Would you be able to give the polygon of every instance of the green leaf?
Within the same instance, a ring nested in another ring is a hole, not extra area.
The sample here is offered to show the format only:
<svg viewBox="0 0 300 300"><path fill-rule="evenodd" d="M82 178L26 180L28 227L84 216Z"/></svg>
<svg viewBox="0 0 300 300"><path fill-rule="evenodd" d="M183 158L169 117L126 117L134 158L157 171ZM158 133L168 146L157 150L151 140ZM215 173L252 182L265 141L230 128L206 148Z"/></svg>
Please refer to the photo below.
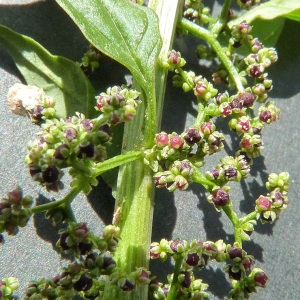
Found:
<svg viewBox="0 0 300 300"><path fill-rule="evenodd" d="M4 26L0 26L0 41L5 47L15 62L28 85L35 85L44 90L48 96L53 97L56 102L55 106L58 117L66 118L73 115L77 111L83 113L87 116L91 116L95 114L94 106L95 98L94 90L91 84L77 63L60 56L53 56L37 42L30 38L17 33Z"/></svg>
<svg viewBox="0 0 300 300"><path fill-rule="evenodd" d="M231 27L236 24L238 24L244 20L249 23L252 23L255 19L259 18L264 19L274 19L282 16L287 18L291 18L291 19L300 21L300 0L272 0L265 3L259 5L248 12L244 14L240 17L228 23L228 26Z"/></svg>
<svg viewBox="0 0 300 300"><path fill-rule="evenodd" d="M101 51L128 68L136 80L145 91L153 84L154 80L156 62L161 46L161 40L158 27L158 22L156 14L148 8L135 4L128 0L56 0L57 3L64 9L77 25L88 40L92 44Z"/></svg>

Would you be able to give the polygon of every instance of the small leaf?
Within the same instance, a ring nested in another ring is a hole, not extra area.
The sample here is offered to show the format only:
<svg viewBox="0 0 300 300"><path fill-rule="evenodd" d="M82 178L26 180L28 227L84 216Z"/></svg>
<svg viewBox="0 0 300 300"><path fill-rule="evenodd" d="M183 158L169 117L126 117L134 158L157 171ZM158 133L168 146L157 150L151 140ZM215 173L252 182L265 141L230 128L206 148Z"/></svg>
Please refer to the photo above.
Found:
<svg viewBox="0 0 300 300"><path fill-rule="evenodd" d="M248 12L244 14L240 17L228 23L228 26L231 27L236 24L238 24L245 20L248 23L252 23L256 18L267 19L274 19L281 16L295 20L300 20L300 0L272 0L259 5Z"/></svg>
<svg viewBox="0 0 300 300"><path fill-rule="evenodd" d="M30 38L17 33L4 26L0 26L0 43L2 43L12 57L28 85L35 85L43 89L47 95L53 97L56 102L55 106L58 117L66 118L73 115L77 111L83 113L87 116L95 115L94 105L95 99L94 89L89 81L77 63L60 56L53 56L37 42Z"/></svg>
<svg viewBox="0 0 300 300"><path fill-rule="evenodd" d="M88 40L92 44L101 51L128 68L136 80L144 90L149 90L149 86L154 85L154 78L156 62L161 46L161 40L159 32L157 16L151 9L135 4L128 0L56 0L57 3L64 9L77 25Z"/></svg>

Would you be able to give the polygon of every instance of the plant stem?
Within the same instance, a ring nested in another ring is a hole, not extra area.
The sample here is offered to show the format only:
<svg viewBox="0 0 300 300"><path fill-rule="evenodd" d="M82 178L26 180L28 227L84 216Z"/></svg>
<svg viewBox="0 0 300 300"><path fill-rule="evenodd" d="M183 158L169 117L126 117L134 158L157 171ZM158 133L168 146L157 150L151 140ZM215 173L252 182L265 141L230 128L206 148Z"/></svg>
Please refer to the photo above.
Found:
<svg viewBox="0 0 300 300"><path fill-rule="evenodd" d="M166 70L161 68L157 63L156 70L156 81L149 84L149 91L142 91L141 95L144 99L138 109L135 118L129 123L125 125L123 141L123 150L128 151L125 155L125 157L130 163L121 166L118 178L116 197L116 208L120 208L120 217L116 225L120 227L120 240L117 250L114 254L114 258L119 268L128 274L133 271L138 267L149 268L149 251L151 239L152 220L153 216L154 183L152 170L145 165L141 156L141 152L133 150L142 147L152 147L154 140L155 134L160 127L160 120L162 112L164 95L166 80ZM170 50L177 21L177 14L182 6L182 0L158 0L156 1L150 1L149 6L154 8L159 18L164 52ZM119 290L116 298L113 294L115 290L110 291L111 287L107 285L104 292L108 299L138 299L143 300L148 298L148 286L137 287L136 291L133 293L126 294ZM117 165L126 160L122 157L115 161L109 160ZM107 167L101 163L97 172L101 173ZM171 28L166 31L166 25ZM155 98L158 97L157 104Z"/></svg>
<svg viewBox="0 0 300 300"><path fill-rule="evenodd" d="M141 158L142 156L143 158L143 152L141 151L129 151L121 154L106 160L102 162L98 163L95 169L95 175L98 176L109 170L110 170L114 168Z"/></svg>
<svg viewBox="0 0 300 300"><path fill-rule="evenodd" d="M243 84L237 71L233 64L224 51L222 47L216 38L216 35L212 33L206 29L186 19L182 18L178 23L178 27L187 30L192 34L208 42L214 50L217 55L222 62L227 71L234 82L238 91L243 93L244 89Z"/></svg>
<svg viewBox="0 0 300 300"><path fill-rule="evenodd" d="M193 172L192 177L193 182L196 182L200 184L209 192L211 192L216 185L211 181L204 176L199 170L195 168Z"/></svg>
<svg viewBox="0 0 300 300"><path fill-rule="evenodd" d="M27 212L31 214L47 211L54 208L61 206L63 206L68 207L69 205L74 199L81 191L81 186L79 186L71 189L68 193L63 199L56 201L54 201L44 204L33 207L27 210Z"/></svg>
<svg viewBox="0 0 300 300"><path fill-rule="evenodd" d="M167 300L173 300L177 299L178 293L178 277L180 273L181 269L181 265L183 260L183 255L180 254L178 255L175 254L173 258L174 258L175 262L173 277L169 293L166 299Z"/></svg>
<svg viewBox="0 0 300 300"><path fill-rule="evenodd" d="M225 0L223 4L222 10L217 22L216 22L211 30L211 33L214 34L219 34L224 27L227 23L228 17L228 13L230 9L231 0Z"/></svg>

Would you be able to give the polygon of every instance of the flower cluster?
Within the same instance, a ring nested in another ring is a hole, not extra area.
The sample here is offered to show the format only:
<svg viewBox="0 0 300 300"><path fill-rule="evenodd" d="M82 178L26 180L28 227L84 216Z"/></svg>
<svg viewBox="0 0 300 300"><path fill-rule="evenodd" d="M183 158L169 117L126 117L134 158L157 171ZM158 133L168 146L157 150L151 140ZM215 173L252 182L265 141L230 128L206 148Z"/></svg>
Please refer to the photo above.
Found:
<svg viewBox="0 0 300 300"><path fill-rule="evenodd" d="M206 24L211 21L210 10L209 8L204 6L202 2L203 1L193 0L185 0L184 5L183 16L197 24L202 25Z"/></svg>
<svg viewBox="0 0 300 300"><path fill-rule="evenodd" d="M33 297L43 297L51 299L72 299L77 295L84 297L86 299L101 299L104 292L105 282L109 280L113 288L125 292L129 292L139 285L147 285L150 281L149 272L142 268L138 268L129 274L119 269L116 265L116 263L112 256L116 249L119 237L119 228L112 225L106 227L103 232L101 237L93 235L84 223L69 223L68 227L60 232L60 238L56 245L66 253L71 253L75 255L76 260L68 266L64 268L61 273L51 279L42 279L30 282L27 288L27 293L25 299L33 299Z"/></svg>
<svg viewBox="0 0 300 300"><path fill-rule="evenodd" d="M25 227L30 218L31 214L29 213L27 209L30 208L33 203L32 197L28 196L23 196L23 193L20 187L16 187L16 188L8 193L6 198L0 199L0 233L6 232L9 235L15 235L19 232L19 227ZM3 237L0 238L3 239Z"/></svg>
<svg viewBox="0 0 300 300"><path fill-rule="evenodd" d="M249 160L246 154L240 152L238 156L234 157L230 156L227 156L221 159L221 164L218 164L215 169L206 172L206 177L210 180L214 181L217 185L221 186L225 185L229 181L234 181L239 182L242 178L246 178L250 171L250 167Z"/></svg>
<svg viewBox="0 0 300 300"><path fill-rule="evenodd" d="M164 261L170 256L174 258L175 262L181 261L180 269L177 274L173 274L168 278L169 282L174 281L174 276L178 276L177 280L179 283L177 294L179 296L175 299L186 299L185 295L198 295L199 298L190 298L193 299L202 299L208 296L206 292L207 285L200 279L195 279L193 270L205 267L210 261L214 260L218 262L226 262L225 270L232 281L232 290L229 295L248 295L249 293L256 292L255 287L259 286L264 287L267 281L267 276L261 269L253 268L255 262L253 256L249 255L242 249L235 245L225 244L223 240L219 240L215 242L210 241L202 242L194 240L189 244L187 241L178 239L170 241L164 239L159 242L151 243L150 256L153 259L160 259ZM154 294L157 299L165 299L170 291L170 284L163 285L154 280L149 286L155 290Z"/></svg>
<svg viewBox="0 0 300 300"><path fill-rule="evenodd" d="M119 123L128 121L132 119L136 113L136 109L140 101L138 98L140 93L134 90L131 90L123 86L122 87L118 86L114 86L107 89L106 93L102 93L96 97L96 110L100 111L108 120L109 123L113 125Z"/></svg>
<svg viewBox="0 0 300 300"><path fill-rule="evenodd" d="M255 209L257 213L257 218L261 218L260 219L262 223L267 223L265 222L271 223L275 221L279 214L282 210L286 209L288 202L287 193L289 186L289 176L287 172L283 172L279 174L271 173L269 176L268 181L266 185L270 193L266 196L261 195L256 201L256 205Z"/></svg>
<svg viewBox="0 0 300 300"><path fill-rule="evenodd" d="M19 285L17 278L13 277L8 277L10 278L2 278L0 281L0 299L6 300L13 299L17 299L13 293L18 287Z"/></svg>
<svg viewBox="0 0 300 300"><path fill-rule="evenodd" d="M96 69L99 68L99 62L101 55L98 49L97 50L94 46L90 45L88 50L84 55L82 58L81 64L80 65L83 70L86 74L88 74L92 72Z"/></svg>
<svg viewBox="0 0 300 300"><path fill-rule="evenodd" d="M90 189L90 184L98 184L92 172L94 163L100 162L106 159L106 147L110 145L111 135L109 125L104 123L103 118L93 119L85 118L83 114L78 114L66 120L51 119L42 124L38 139L28 144L29 153L26 158L32 178L45 186L48 190L57 191L63 187L61 180L63 173L62 168L72 167L70 173L74 179L80 182L86 183L85 192L88 193Z"/></svg>
<svg viewBox="0 0 300 300"><path fill-rule="evenodd" d="M166 187L171 192L177 189L181 190L185 190L192 181L191 179L193 171L193 166L188 160L185 160L181 161L176 161L171 165L170 169L165 171L159 172L156 173L154 177L155 184L157 188Z"/></svg>
<svg viewBox="0 0 300 300"><path fill-rule="evenodd" d="M260 4L261 1L259 0L238 0L237 2L239 6L243 9L250 9L252 6Z"/></svg>

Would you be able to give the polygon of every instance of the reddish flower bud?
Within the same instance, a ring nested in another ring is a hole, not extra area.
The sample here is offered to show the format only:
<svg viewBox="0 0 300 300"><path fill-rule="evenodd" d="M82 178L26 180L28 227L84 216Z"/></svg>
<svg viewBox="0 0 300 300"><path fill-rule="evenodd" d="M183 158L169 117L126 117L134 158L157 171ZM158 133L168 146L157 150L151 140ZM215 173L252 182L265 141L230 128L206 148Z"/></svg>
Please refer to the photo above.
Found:
<svg viewBox="0 0 300 300"><path fill-rule="evenodd" d="M157 146L162 147L166 146L167 144L168 146L169 141L169 137L167 133L162 132L162 133L157 134L156 137L156 142Z"/></svg>
<svg viewBox="0 0 300 300"><path fill-rule="evenodd" d="M181 137L177 134L176 134L172 136L171 135L170 142L170 146L175 149L176 149L180 148L183 144L183 141Z"/></svg>

